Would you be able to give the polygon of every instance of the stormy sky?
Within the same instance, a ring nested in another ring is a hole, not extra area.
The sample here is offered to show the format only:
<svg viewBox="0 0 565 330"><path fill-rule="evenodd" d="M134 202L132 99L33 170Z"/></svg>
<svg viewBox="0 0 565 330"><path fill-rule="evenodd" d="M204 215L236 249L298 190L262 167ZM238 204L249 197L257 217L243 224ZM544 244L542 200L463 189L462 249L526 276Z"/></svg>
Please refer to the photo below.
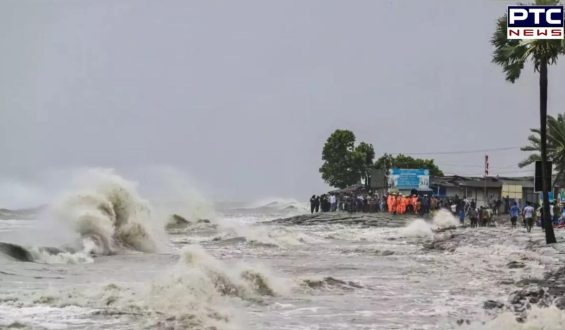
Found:
<svg viewBox="0 0 565 330"><path fill-rule="evenodd" d="M492 48L489 42L498 16L504 14L508 1L332 1L324 0L246 1L41 1L1 0L0 5L0 181L7 187L15 187L14 182L32 182L45 173L83 167L111 167L126 177L132 172L142 179L145 167L168 165L183 172L208 195L215 198L244 200L267 196L288 196L302 199L327 189L318 172L324 140L337 128L352 129L359 140L373 144L377 153L433 153L421 156L435 159L445 172L481 176L485 152L457 154L436 154L440 152L508 148L489 152L492 175L526 175L532 172L514 166L525 155L517 148L525 143L531 127L539 125L538 77L529 65L516 85L506 82L500 68L491 63ZM552 115L564 110L565 62L550 68L549 111ZM26 194L26 188L18 187L20 194Z"/></svg>

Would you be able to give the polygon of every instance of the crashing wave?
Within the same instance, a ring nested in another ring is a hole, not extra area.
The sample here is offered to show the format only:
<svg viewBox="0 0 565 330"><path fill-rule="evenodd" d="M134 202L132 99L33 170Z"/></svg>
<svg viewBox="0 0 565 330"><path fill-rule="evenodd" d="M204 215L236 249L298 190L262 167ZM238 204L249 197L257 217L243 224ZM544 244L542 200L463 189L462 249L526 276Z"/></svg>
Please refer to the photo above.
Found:
<svg viewBox="0 0 565 330"><path fill-rule="evenodd" d="M181 252L181 257L179 261L179 266L182 270L187 267L203 272L207 278L211 280L217 291L224 295L237 296L244 299L253 298L258 295L263 296L272 296L276 295L276 290L273 286L274 279L250 267L238 265L230 267L210 255L198 245L184 247Z"/></svg>
<svg viewBox="0 0 565 330"><path fill-rule="evenodd" d="M439 232L444 231L450 229L455 229L459 224L458 220L449 212L445 210L439 210L433 217L432 224L422 219L417 219L411 222L405 227L401 229L401 234L403 237L420 238L433 238L435 232Z"/></svg>
<svg viewBox="0 0 565 330"><path fill-rule="evenodd" d="M432 227L429 223L422 219L416 219L409 224L405 227L401 229L401 234L403 237L420 238L429 238L433 237L433 232Z"/></svg>
<svg viewBox="0 0 565 330"><path fill-rule="evenodd" d="M441 209L434 215L433 220L433 228L435 231L439 231L443 230L456 228L459 224L459 222L449 211L442 209Z"/></svg>
<svg viewBox="0 0 565 330"><path fill-rule="evenodd" d="M65 290L46 290L39 293L14 293L14 297L3 297L3 303L20 307L25 306L35 306L39 304L61 308L73 306L94 310L94 315L131 317L130 322L134 322L134 328L213 329L238 329L237 302L243 300L249 303L259 303L269 297L287 294L288 283L271 275L259 266L250 266L242 264L229 265L213 257L198 245L191 245L182 249L177 263L162 273L149 283L108 283L98 286Z"/></svg>
<svg viewBox="0 0 565 330"><path fill-rule="evenodd" d="M156 226L151 227L151 208L148 202L142 199L138 194L133 183L125 180L110 170L92 170L87 173L85 181L79 189L65 195L48 210L51 217L70 226L74 232L78 233L83 240L82 247L90 249L89 253L102 254L113 254L124 249L129 249L144 252L156 252L161 247L157 238Z"/></svg>
<svg viewBox="0 0 565 330"><path fill-rule="evenodd" d="M0 253L15 260L25 262L33 262L53 264L68 264L89 263L93 261L92 257L87 253L83 251L77 251L67 248L63 249L48 247L32 247L28 248L23 246L11 243L0 242Z"/></svg>

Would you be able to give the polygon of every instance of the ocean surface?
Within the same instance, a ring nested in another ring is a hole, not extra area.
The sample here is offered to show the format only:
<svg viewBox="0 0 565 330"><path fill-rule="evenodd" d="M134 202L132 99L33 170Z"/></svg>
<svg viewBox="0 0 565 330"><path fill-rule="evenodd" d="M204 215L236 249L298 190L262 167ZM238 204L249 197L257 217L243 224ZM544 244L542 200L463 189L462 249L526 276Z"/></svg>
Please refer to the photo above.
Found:
<svg viewBox="0 0 565 330"><path fill-rule="evenodd" d="M501 309L489 310L484 308L485 301L492 300L505 304L520 280L540 278L563 265L562 246L546 247L541 229L531 234L505 226L475 229L459 227L456 220L447 212L440 212L431 219L390 219L384 215L366 215L367 221L347 222L348 214L330 215L308 225L301 225L270 221L307 213L306 204L291 200L272 199L250 203L228 203L187 208L163 206L144 199L130 182L114 174L98 174L83 187L62 196L60 200L28 220L0 220L0 242L7 243L0 252L0 328L59 329L352 329L565 329L565 313L551 306L531 309L525 322L517 322L515 315ZM557 231L558 241L565 242L565 233Z"/></svg>

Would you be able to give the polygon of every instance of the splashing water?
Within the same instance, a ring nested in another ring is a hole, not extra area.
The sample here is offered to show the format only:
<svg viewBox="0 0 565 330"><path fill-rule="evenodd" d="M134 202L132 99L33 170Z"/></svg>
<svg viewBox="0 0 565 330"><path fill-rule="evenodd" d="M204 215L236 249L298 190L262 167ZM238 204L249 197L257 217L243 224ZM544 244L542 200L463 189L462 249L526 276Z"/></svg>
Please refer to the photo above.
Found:
<svg viewBox="0 0 565 330"><path fill-rule="evenodd" d="M72 191L66 193L48 209L48 216L56 222L64 224L81 238L81 248L90 253L101 254L114 254L123 249L130 249L145 252L155 252L164 250L166 246L164 242L165 234L160 225L151 218L152 213L150 204L139 196L136 190L135 184L122 178L111 170L98 169L86 171L77 181L77 187Z"/></svg>
<svg viewBox="0 0 565 330"><path fill-rule="evenodd" d="M443 209L441 209L434 215L433 220L433 229L436 230L446 229L453 228L457 227L459 225L459 221L448 211Z"/></svg>
<svg viewBox="0 0 565 330"><path fill-rule="evenodd" d="M500 314L492 320L484 322L474 322L461 328L468 330L497 330L501 329L524 330L560 330L565 329L565 311L561 310L554 306L552 306L545 308L534 306L528 313L526 320L517 320L516 314L509 312L505 312Z"/></svg>
<svg viewBox="0 0 565 330"><path fill-rule="evenodd" d="M424 238L429 238L433 237L432 227L429 223L422 219L416 219L407 226L401 230L401 235L405 237Z"/></svg>
<svg viewBox="0 0 565 330"><path fill-rule="evenodd" d="M442 209L437 212L434 216L431 224L423 219L416 219L414 220L404 228L401 231L401 235L405 237L422 238L432 238L435 231L453 228L456 228L459 224L458 220L448 211Z"/></svg>

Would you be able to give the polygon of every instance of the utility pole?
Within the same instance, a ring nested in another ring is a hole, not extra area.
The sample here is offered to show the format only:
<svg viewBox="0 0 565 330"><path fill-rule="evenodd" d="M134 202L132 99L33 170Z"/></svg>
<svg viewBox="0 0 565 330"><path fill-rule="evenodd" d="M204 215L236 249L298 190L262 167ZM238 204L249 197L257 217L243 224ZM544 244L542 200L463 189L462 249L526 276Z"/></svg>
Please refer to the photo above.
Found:
<svg viewBox="0 0 565 330"><path fill-rule="evenodd" d="M485 207L488 206L487 200L487 177L489 173L488 170L489 170L489 166L488 155L485 155L485 163L484 182L484 201Z"/></svg>
<svg viewBox="0 0 565 330"><path fill-rule="evenodd" d="M542 223L545 229L546 239L546 243L549 244L556 243L556 239L553 228L553 224L551 220L550 213L549 199L548 192L550 188L549 184L551 180L552 173L551 168L548 168L547 143L547 95L548 91L547 87L548 81L548 74L547 70L548 62L545 58L541 63L539 71L540 73L540 150L542 165L542 198L543 202Z"/></svg>

